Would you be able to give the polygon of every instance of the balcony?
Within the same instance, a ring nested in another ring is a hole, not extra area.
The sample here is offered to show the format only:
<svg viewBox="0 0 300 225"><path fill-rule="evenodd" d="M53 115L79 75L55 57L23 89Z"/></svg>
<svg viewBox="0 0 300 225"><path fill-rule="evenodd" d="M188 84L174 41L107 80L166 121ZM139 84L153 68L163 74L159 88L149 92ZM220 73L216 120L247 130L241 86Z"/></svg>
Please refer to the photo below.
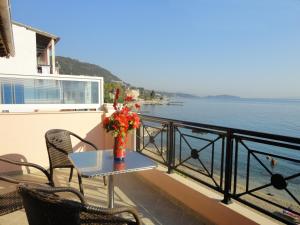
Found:
<svg viewBox="0 0 300 225"><path fill-rule="evenodd" d="M40 74L44 74L48 75L52 73L52 69L51 65L49 65L39 64L37 67L37 72Z"/></svg>
<svg viewBox="0 0 300 225"><path fill-rule="evenodd" d="M0 74L0 110L7 112L22 112L48 110L54 111L67 110L98 110L103 104L103 79L98 77L78 76L61 75L57 76L53 75L22 75Z"/></svg>
<svg viewBox="0 0 300 225"><path fill-rule="evenodd" d="M116 180L116 193L117 205L130 205L137 208L142 219L145 224L230 224L234 223L239 224L278 224L282 222L292 224L296 222L279 213L287 207L278 199L279 193L288 191L297 199L290 202L290 212L299 213L297 182L292 181L299 176L299 161L297 153L300 143L299 139L293 138L195 123L148 116L142 116L143 125L136 133L129 138L128 148L134 149L158 162L160 166L156 169L127 175L120 175ZM13 155L17 158L30 162L35 162L47 168L49 167L44 135L47 130L54 128L61 128L73 131L88 140L94 143L101 149L107 149L112 148L113 142L112 137L104 131L101 125L105 112L98 110L94 111L64 111L13 112L0 114L0 124L7 129L0 129L0 135L4 138L0 141L1 155ZM272 175L286 172L280 165L283 161L296 167L288 176L284 175L282 183L289 183L284 188L274 192L264 192L254 196L252 172L253 169L266 175L265 184L256 186L256 190L264 190L276 185L271 179ZM101 178L84 179L83 184L89 204L107 206L107 188L103 186ZM27 224L24 209L16 212L0 217L0 224ZM57 186L71 186L78 188L77 179L73 179L71 183L67 183L69 171L62 169L55 172L55 182ZM270 169L270 160L267 156L281 160L277 167ZM74 147L80 151L86 151L85 147L74 141ZM258 151L250 142L255 142L265 146ZM272 155L268 150L272 146L277 147L276 155ZM292 159L284 153L288 151L296 152ZM28 176L40 176L32 171ZM241 160L247 164L239 164L237 160ZM242 143L252 148L241 147ZM254 163L258 158L263 165L258 162ZM240 188L243 182L245 190ZM0 191L4 190L5 186L1 186ZM273 198L266 199L266 195ZM198 147L193 147L196 142Z"/></svg>

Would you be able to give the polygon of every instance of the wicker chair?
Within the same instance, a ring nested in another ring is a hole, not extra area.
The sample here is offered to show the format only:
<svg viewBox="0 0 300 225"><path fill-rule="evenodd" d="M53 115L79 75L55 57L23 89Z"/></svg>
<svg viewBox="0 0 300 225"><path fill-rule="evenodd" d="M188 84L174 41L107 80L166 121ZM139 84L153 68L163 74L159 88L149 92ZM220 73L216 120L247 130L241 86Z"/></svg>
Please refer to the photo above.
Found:
<svg viewBox="0 0 300 225"><path fill-rule="evenodd" d="M91 224L91 225L102 224L114 224L118 225L129 224L140 224L140 221L136 211L132 208L126 207L111 209L97 207L86 204L86 202L82 194L75 189L71 188L48 188L32 187L28 185L22 184L18 186L18 192L22 197L29 225L77 225L82 224L86 225ZM80 202L60 197L57 193L59 192L67 192L75 194ZM120 217L121 213L131 214L134 217L135 221Z"/></svg>
<svg viewBox="0 0 300 225"><path fill-rule="evenodd" d="M92 143L88 141L83 139L79 136L69 131L61 129L52 129L48 131L47 131L45 135L46 142L49 159L50 165L50 174L52 182L53 182L53 170L56 168L70 168L70 170L69 183L71 180L73 175L73 171L74 167L68 157L68 154L73 152L73 149L71 140L71 136L72 136L78 139L82 142L87 144L91 146L97 151L97 147ZM80 191L83 195L84 194L81 175L78 172L78 178ZM107 178L103 177L104 183L106 186L106 179Z"/></svg>
<svg viewBox="0 0 300 225"><path fill-rule="evenodd" d="M23 176L22 180L13 178L13 176L7 176L1 175L0 178L2 184L3 180L6 183L13 184L8 186L6 185L3 191L3 188L0 193L0 216L3 215L13 212L22 208L23 208L23 205L21 197L18 193L17 190L17 184L22 183L29 183L33 185L42 185L49 186L47 185L53 186L53 184L50 178L50 174L45 169L38 165L32 163L20 162L11 160L1 157L0 156L0 161L11 164L21 166L32 167L37 169L42 172L45 176L46 177L48 182L43 184L39 181L35 181L31 179L26 180L25 181Z"/></svg>

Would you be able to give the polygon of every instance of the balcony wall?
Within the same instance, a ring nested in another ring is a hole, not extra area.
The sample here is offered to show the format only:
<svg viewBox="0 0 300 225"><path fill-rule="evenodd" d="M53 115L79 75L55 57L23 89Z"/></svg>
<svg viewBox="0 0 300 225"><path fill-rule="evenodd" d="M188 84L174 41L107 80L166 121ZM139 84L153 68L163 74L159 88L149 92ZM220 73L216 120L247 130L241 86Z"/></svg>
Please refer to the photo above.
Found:
<svg viewBox="0 0 300 225"><path fill-rule="evenodd" d="M69 130L92 142L100 149L108 149L113 147L113 140L110 134L106 133L102 126L102 121L105 114L101 111L88 111L86 112L44 112L22 113L0 113L0 120L1 127L0 132L0 156L8 155L17 160L22 160L39 164L47 168L49 167L48 155L47 152L44 135L47 130L56 128ZM73 144L75 149L79 151L83 151L87 148L74 140ZM128 141L128 148L133 148L132 136L129 136Z"/></svg>
<svg viewBox="0 0 300 225"><path fill-rule="evenodd" d="M186 178L175 173L171 174L166 173L166 168L159 166L158 169L145 171L139 174L141 178L150 183L171 199L179 204L182 204L189 208L201 217L203 224L214 224L223 225L240 224L247 225L266 224L271 225L282 224L277 221L275 221L241 204L234 202L228 205L222 203L223 196L220 194L202 185L196 183Z"/></svg>

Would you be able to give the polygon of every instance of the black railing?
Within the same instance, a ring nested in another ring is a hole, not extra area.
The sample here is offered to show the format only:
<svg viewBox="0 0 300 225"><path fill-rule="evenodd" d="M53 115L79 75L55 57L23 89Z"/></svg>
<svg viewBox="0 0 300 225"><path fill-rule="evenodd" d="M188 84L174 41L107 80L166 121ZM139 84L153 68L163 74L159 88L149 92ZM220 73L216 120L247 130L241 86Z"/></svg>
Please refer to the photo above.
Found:
<svg viewBox="0 0 300 225"><path fill-rule="evenodd" d="M224 197L222 202L226 204L230 203L231 199L237 200L285 223L293 224L300 216L300 138L290 137L211 125L163 118L143 115L141 115L142 123L141 127L137 132L137 150L167 167L169 173L175 171L194 180L210 187L222 193Z"/></svg>

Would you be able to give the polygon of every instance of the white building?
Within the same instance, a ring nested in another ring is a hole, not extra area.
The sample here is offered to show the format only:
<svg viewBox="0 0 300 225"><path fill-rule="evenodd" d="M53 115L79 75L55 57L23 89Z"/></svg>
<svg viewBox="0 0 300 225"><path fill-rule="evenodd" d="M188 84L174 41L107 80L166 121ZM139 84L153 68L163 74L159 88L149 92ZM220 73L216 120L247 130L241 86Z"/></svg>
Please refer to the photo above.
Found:
<svg viewBox="0 0 300 225"><path fill-rule="evenodd" d="M126 91L126 95L131 96L134 100L138 100L139 94L140 94L139 89L127 89Z"/></svg>
<svg viewBox="0 0 300 225"><path fill-rule="evenodd" d="M14 74L35 74L39 73L48 74L57 74L58 72L55 65L55 44L59 41L59 37L54 35L31 27L17 22L12 22L12 28L14 48L14 57L0 58L0 67L1 73Z"/></svg>
<svg viewBox="0 0 300 225"><path fill-rule="evenodd" d="M52 110L56 111L65 110L99 110L103 103L103 78L98 77L59 75L55 63L55 44L60 40L57 36L31 27L26 25L11 21L9 0L0 0L0 112L22 112L46 110Z"/></svg>

